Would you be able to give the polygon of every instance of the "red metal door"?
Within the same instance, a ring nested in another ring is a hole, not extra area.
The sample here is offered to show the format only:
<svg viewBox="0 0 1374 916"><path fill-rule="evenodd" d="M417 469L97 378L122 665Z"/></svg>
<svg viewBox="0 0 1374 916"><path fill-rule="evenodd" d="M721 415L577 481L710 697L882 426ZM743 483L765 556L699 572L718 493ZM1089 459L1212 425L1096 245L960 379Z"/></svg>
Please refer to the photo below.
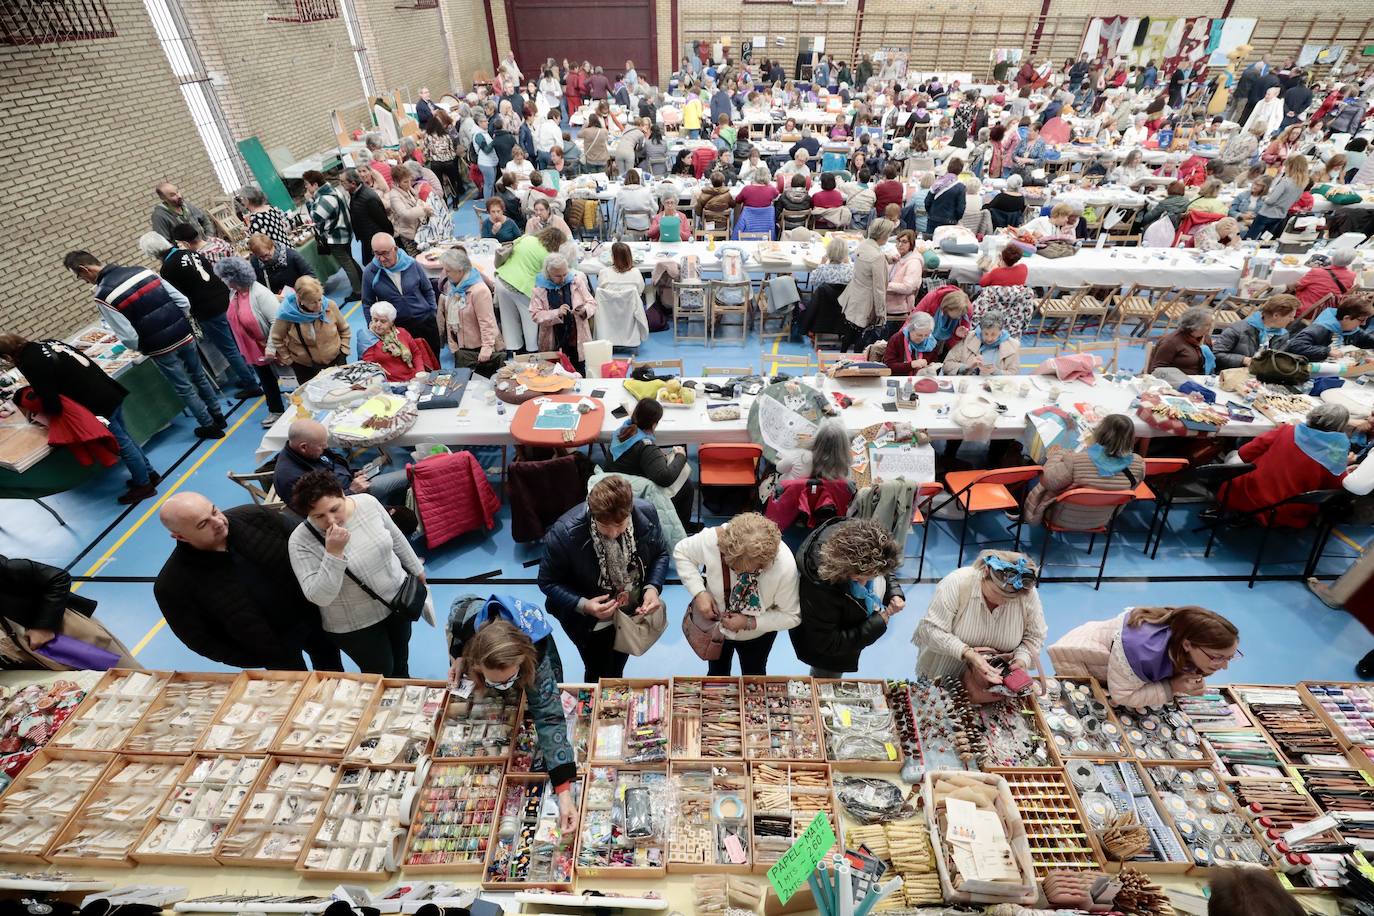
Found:
<svg viewBox="0 0 1374 916"><path fill-rule="evenodd" d="M657 84L655 0L504 0L512 46L518 63L527 80L538 80L541 67L548 58L587 61L602 68L612 81L623 71L626 60L633 61L641 77Z"/></svg>

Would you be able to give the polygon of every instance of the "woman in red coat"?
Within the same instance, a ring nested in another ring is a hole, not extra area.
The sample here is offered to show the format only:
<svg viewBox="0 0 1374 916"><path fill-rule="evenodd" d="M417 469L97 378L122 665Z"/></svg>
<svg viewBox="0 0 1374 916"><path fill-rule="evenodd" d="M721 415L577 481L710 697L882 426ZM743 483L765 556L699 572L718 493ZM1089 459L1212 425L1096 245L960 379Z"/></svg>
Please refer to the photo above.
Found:
<svg viewBox="0 0 1374 916"><path fill-rule="evenodd" d="M1350 441L1346 431L1350 416L1345 407L1322 403L1311 411L1303 424L1281 426L1245 444L1238 452L1241 460L1256 465L1254 470L1236 479L1225 491L1224 508L1231 511L1255 511L1309 491L1341 488L1350 458ZM1293 504L1278 510L1273 523L1280 527L1304 528L1314 519L1315 508ZM1267 523L1267 513L1257 517L1261 523Z"/></svg>
<svg viewBox="0 0 1374 916"><path fill-rule="evenodd" d="M565 81L565 96L567 103L569 117L577 113L581 106L586 92L586 78L582 71L580 65L574 65L567 74Z"/></svg>
<svg viewBox="0 0 1374 916"><path fill-rule="evenodd" d="M376 302L371 306L369 328L379 339L361 355L363 360L380 365L388 382L409 382L420 371L432 372L439 368L438 360L424 339L416 340L406 330L395 325L396 310L389 302Z"/></svg>

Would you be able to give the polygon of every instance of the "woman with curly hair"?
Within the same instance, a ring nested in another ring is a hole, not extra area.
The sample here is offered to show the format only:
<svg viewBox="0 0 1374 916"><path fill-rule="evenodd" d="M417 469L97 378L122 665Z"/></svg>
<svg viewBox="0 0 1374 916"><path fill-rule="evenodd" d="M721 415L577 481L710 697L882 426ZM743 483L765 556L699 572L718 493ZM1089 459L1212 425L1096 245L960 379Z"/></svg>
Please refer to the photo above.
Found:
<svg viewBox="0 0 1374 916"><path fill-rule="evenodd" d="M803 613L799 624L789 631L798 658L810 667L812 677L836 678L859 669L859 657L863 649L878 640L886 631L889 619L904 607L904 592L891 576L901 564L901 549L888 531L870 520L832 519L811 533L799 548L800 596Z"/></svg>
<svg viewBox="0 0 1374 916"><path fill-rule="evenodd" d="M261 424L266 427L272 426L285 410L277 374L267 351L272 327L280 312L280 302L270 290L258 281L250 263L241 257L231 256L216 262L211 270L228 287L230 294L226 316L236 344L245 361L253 366L266 400L268 413Z"/></svg>
<svg viewBox="0 0 1374 916"><path fill-rule="evenodd" d="M679 542L673 553L678 577L693 596L690 611L696 621L716 621L725 640L719 658L708 662L708 676L730 676L733 656L739 655L741 672L745 676L765 676L767 661L778 631L792 629L800 620L797 565L789 549L782 542L778 525L758 513L742 513L721 527L709 528Z"/></svg>
<svg viewBox="0 0 1374 916"><path fill-rule="evenodd" d="M1011 551L984 550L972 565L955 570L940 581L926 613L912 638L919 651L916 672L923 677L962 677L976 701L980 693L991 699L986 690L1002 683L1002 675L994 664L996 658L1015 668L1027 671L1038 658L1048 630L1036 586L1039 572L1033 560L1023 554Z"/></svg>

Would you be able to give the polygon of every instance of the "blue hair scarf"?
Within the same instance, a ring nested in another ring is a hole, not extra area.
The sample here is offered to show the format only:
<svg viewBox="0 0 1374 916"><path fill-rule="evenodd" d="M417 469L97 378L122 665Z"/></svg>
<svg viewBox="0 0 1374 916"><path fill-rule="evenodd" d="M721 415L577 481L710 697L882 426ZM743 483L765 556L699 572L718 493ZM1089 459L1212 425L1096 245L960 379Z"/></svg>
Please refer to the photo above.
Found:
<svg viewBox="0 0 1374 916"><path fill-rule="evenodd" d="M984 558L984 562L987 567L995 572L1002 574L999 577L1003 583L1019 592L1027 587L1025 576L1035 577L1036 573L1029 560L1024 556L1020 556L1013 562L1009 562L992 554Z"/></svg>
<svg viewBox="0 0 1374 916"><path fill-rule="evenodd" d="M1303 453L1321 466L1334 476L1339 476L1347 471L1348 459L1351 445L1349 437L1344 432L1317 430L1305 424L1296 424L1294 428L1294 443Z"/></svg>
<svg viewBox="0 0 1374 916"><path fill-rule="evenodd" d="M1130 466L1134 459L1134 455L1129 453L1124 456L1110 456L1100 444L1093 444L1086 451L1094 466L1100 476L1106 478L1115 476Z"/></svg>
<svg viewBox="0 0 1374 916"><path fill-rule="evenodd" d="M635 434L623 440L618 435L631 425L632 421L626 420L618 429L616 434L612 438L609 445L609 450L613 460L617 460L637 442L644 441L652 444L652 440L645 432L637 430Z"/></svg>
<svg viewBox="0 0 1374 916"><path fill-rule="evenodd" d="M300 306L298 298L293 290L288 289L282 303L277 317L282 320L297 324L309 324L321 321L325 319L329 303L328 299L323 300L319 312L306 312Z"/></svg>
<svg viewBox="0 0 1374 916"><path fill-rule="evenodd" d="M1203 359L1203 375L1210 375L1214 374L1216 369L1216 362L1215 355L1211 347L1205 344L1201 344L1199 348Z"/></svg>
<svg viewBox="0 0 1374 916"><path fill-rule="evenodd" d="M1312 324L1325 328L1331 332L1333 341L1343 344L1348 334L1341 326L1335 308L1326 308L1313 320Z"/></svg>
<svg viewBox="0 0 1374 916"><path fill-rule="evenodd" d="M450 281L453 291L459 295L465 295L470 288L483 280L479 271L475 268L471 268L466 276L460 281L456 283Z"/></svg>
<svg viewBox="0 0 1374 916"><path fill-rule="evenodd" d="M862 583L851 580L848 586L849 595L864 605L866 616L871 616L881 610L882 604L881 600L873 590L871 581Z"/></svg>
<svg viewBox="0 0 1374 916"><path fill-rule="evenodd" d="M1245 320L1248 325L1256 329L1259 335L1260 349L1267 348L1270 340L1287 332L1285 327L1269 328L1264 324L1262 315L1258 310L1250 314Z"/></svg>

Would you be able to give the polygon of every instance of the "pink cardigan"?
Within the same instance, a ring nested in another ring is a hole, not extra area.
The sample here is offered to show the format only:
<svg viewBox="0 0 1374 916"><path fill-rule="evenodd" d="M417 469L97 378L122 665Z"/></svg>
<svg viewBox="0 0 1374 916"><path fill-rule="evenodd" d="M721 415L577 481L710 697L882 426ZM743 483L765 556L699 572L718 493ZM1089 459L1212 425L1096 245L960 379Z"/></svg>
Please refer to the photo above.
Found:
<svg viewBox="0 0 1374 916"><path fill-rule="evenodd" d="M904 320L909 314L914 304L916 292L920 289L922 278L923 259L921 254L913 251L902 257L889 268L885 297L885 312L889 321Z"/></svg>
<svg viewBox="0 0 1374 916"><path fill-rule="evenodd" d="M1168 681L1148 682L1137 676L1126 658L1120 636L1128 610L1124 614L1105 620L1087 622L1071 630L1048 648L1047 653L1057 675L1074 677L1091 676L1099 679L1113 704L1139 709L1164 705L1172 700L1172 686Z"/></svg>
<svg viewBox="0 0 1374 916"><path fill-rule="evenodd" d="M579 358L583 358L583 345L591 338L590 319L595 313L597 304L589 288L585 273L578 271L570 271L572 302L576 318ZM548 290L536 282L530 297L530 309L533 320L538 327L538 344L541 351L551 351L555 349L554 323L561 320L556 311L550 308L548 300Z"/></svg>

